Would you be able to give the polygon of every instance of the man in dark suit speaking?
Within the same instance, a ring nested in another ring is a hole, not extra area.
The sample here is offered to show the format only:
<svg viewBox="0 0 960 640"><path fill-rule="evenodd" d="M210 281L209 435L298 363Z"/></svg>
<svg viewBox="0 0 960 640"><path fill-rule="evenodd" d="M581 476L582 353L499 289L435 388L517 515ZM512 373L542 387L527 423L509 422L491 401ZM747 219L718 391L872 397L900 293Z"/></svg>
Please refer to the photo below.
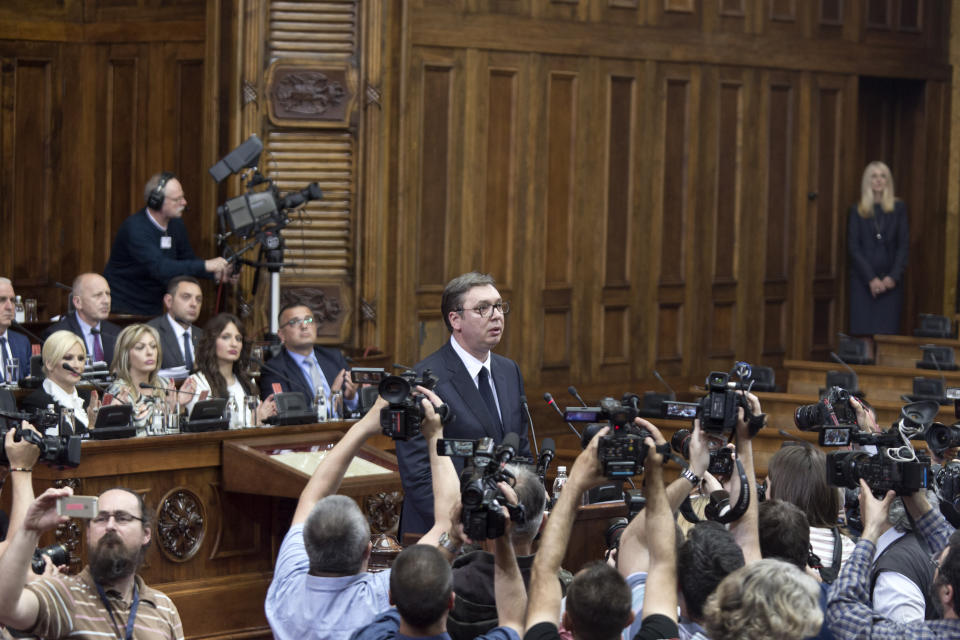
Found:
<svg viewBox="0 0 960 640"><path fill-rule="evenodd" d="M499 444L507 433L514 432L520 436L519 456L530 456L526 417L520 401L524 394L522 377L518 365L509 359L490 352L501 340L509 305L501 297L491 276L471 271L454 279L445 286L441 302L441 313L452 338L442 347L415 366L418 375L429 369L439 380L434 392L448 405L454 417L444 430L444 438L473 439L489 436ZM423 533L430 529L434 520L430 465L425 439L418 436L408 441L397 441L397 455L405 495L399 533ZM463 458L453 458L458 473L463 469Z"/></svg>

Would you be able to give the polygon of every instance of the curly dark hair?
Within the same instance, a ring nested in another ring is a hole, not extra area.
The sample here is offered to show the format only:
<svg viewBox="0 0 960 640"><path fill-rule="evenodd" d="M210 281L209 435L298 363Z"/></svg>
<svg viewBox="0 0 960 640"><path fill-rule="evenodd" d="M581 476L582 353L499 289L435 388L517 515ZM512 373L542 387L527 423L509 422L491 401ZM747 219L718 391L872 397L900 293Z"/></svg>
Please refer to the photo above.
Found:
<svg viewBox="0 0 960 640"><path fill-rule="evenodd" d="M211 389L211 396L223 398L227 396L227 383L220 371L216 351L217 340L220 335L229 324L234 324L240 334L244 336L239 358L234 363L232 369L235 376L240 383L246 395L256 395L257 391L248 374L250 357L251 345L245 334L245 326L239 318L229 313L219 313L208 321L198 342L194 370L203 374Z"/></svg>

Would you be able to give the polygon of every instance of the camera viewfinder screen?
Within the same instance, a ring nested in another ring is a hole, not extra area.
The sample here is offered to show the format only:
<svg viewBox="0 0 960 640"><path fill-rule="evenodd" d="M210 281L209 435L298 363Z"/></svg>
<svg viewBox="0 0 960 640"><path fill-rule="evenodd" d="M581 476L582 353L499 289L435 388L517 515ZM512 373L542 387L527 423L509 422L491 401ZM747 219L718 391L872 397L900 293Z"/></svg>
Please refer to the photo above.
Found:
<svg viewBox="0 0 960 640"><path fill-rule="evenodd" d="M664 402L663 405L664 416L675 418L684 418L695 419L697 414L698 405L694 403L668 402Z"/></svg>

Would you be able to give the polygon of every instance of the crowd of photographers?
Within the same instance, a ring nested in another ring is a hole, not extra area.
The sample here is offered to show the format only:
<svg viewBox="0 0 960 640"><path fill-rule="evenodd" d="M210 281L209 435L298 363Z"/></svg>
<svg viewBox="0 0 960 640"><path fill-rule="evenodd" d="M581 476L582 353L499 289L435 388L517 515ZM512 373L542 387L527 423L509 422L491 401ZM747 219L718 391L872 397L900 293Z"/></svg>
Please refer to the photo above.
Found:
<svg viewBox="0 0 960 640"><path fill-rule="evenodd" d="M444 441L441 398L423 387L421 433L429 447L436 521L428 533L401 553L389 571L368 573L369 528L354 501L335 495L348 463L369 436L382 432L378 414L388 405L381 399L322 462L304 493L282 547L265 608L277 638L392 637L629 639L634 638L960 638L960 538L938 507L945 502L915 478L916 465L930 465L909 441L928 429L907 406L902 419L887 431L880 430L869 406L853 397L827 398L823 412L849 409L849 418L805 425L809 429L839 428L853 450L828 455L806 442L789 442L770 460L768 477L759 488L755 478L752 438L767 422L755 395L726 388L725 379L698 407L693 432L681 430L669 445L656 427L622 404L606 400L592 418L603 417L608 423L590 434L551 510L542 477L515 461L517 441ZM561 566L583 495L593 487L635 476L642 477L642 505L610 529L608 554L569 576ZM680 464L682 475L671 483L664 482L663 465ZM459 480L450 455L468 459ZM930 446L937 457L950 451Z"/></svg>
<svg viewBox="0 0 960 640"><path fill-rule="evenodd" d="M670 443L629 404L605 399L589 418L604 421L588 431L562 492L552 500L543 486L543 471L518 460L519 440L510 433L497 445L489 437L473 441L444 439L445 402L428 388L416 386L416 407L406 403L429 454L435 522L418 543L404 548L387 571L368 572L372 549L369 524L354 500L337 494L350 462L369 438L387 430L393 406L381 397L326 455L303 491L278 555L265 609L277 639L379 638L602 639L714 638L960 638L960 537L955 533L956 467L948 459L958 440L956 429L933 427L923 406L907 405L899 422L884 431L870 408L857 398L840 394L797 412L824 412L822 418L800 418L803 427L844 442L849 449L828 454L805 442L788 442L770 459L765 482L757 485L752 438L767 422L756 396L718 380L696 408L693 431L679 430ZM590 488L642 478L642 500L630 493L630 518L611 527L608 554L571 575L562 567L578 509ZM4 450L14 491L8 537L20 527L34 494L22 471L35 465L40 452L31 426L7 432ZM935 465L911 442L925 437ZM676 465L682 473L668 484L663 477L667 465ZM52 571L40 552L34 571ZM453 459L466 461L459 475Z"/></svg>

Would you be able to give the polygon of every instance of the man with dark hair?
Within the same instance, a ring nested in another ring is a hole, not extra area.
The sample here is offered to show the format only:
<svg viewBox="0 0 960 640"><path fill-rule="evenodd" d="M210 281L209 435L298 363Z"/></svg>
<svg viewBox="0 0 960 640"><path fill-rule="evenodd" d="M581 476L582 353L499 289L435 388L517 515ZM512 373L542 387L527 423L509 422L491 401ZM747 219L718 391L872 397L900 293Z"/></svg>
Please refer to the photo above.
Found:
<svg viewBox="0 0 960 640"><path fill-rule="evenodd" d="M525 640L554 640L559 638L561 590L555 574L565 553L580 498L584 491L605 481L597 456L599 438L609 433L609 427L603 427L576 459L567 482L547 522L535 560L530 583ZM664 487L662 471L664 440L658 429L650 423L640 420L653 436L644 439L648 449L645 464L647 527L650 533L650 569L642 615L643 623L635 638L645 640L678 637L674 522ZM578 572L568 589L563 622L575 640L614 640L633 619L630 588L616 570L598 562Z"/></svg>
<svg viewBox="0 0 960 640"><path fill-rule="evenodd" d="M282 542L265 603L266 616L277 640L341 640L372 621L376 615L389 607L389 585L391 570L370 574L366 569L372 548L369 524L354 500L348 497L336 495L351 461L369 438L380 433L379 415L386 402L380 398L364 417L353 425L320 462L300 496L291 525ZM441 517L433 528L419 542L436 546L441 540L441 534L451 528L451 508L459 502L459 484L449 458L436 455L435 448L431 457L437 479L433 490ZM426 397L422 404L426 415L421 430L435 441L440 437L442 426L434 408L442 403L440 398L428 390L420 388Z"/></svg>
<svg viewBox="0 0 960 640"><path fill-rule="evenodd" d="M23 524L0 559L0 622L42 638L78 638L91 640L119 636L125 627L129 638L135 625L139 634L175 639L184 638L177 608L166 595L146 585L136 572L141 565L152 538L150 515L138 493L124 488L109 489L98 497L98 515L91 520L86 533L88 565L76 576L60 574L24 585L32 554L42 533L69 521L69 517L57 515L57 499L72 495L72 488L49 489L33 502L26 515Z"/></svg>
<svg viewBox="0 0 960 640"><path fill-rule="evenodd" d="M475 439L487 436L499 444L507 433L514 432L520 436L518 455L529 456L530 450L527 434L527 424L521 400L524 396L523 380L518 366L513 360L491 353L501 340L510 306L501 297L491 276L471 271L452 280L445 287L441 302L442 319L452 336L444 345L415 366L418 375L429 369L439 380L435 390L447 403L455 418L446 427L445 436L450 438ZM431 483L427 453L423 438L397 442L397 455L405 494L400 525L402 532L420 533L430 528L434 517L430 491ZM464 460L459 458L454 461L458 472L463 468Z"/></svg>
<svg viewBox="0 0 960 640"><path fill-rule="evenodd" d="M166 293L163 297L164 314L150 320L147 324L156 329L160 338L162 357L160 374L167 377L178 378L185 378L193 368L196 349L203 332L195 324L201 312L203 297L200 282L192 276L178 276L169 280Z"/></svg>
<svg viewBox="0 0 960 640"><path fill-rule="evenodd" d="M303 303L293 302L285 305L279 310L278 333L283 346L279 355L271 359L261 368L260 396L265 399L273 393L286 392L301 392L308 402L313 402L319 393L323 393L325 404L328 408L333 392L342 391L346 408L354 411L359 403L358 385L353 382L349 373L349 365L340 350L315 344L317 336L317 326L314 312Z"/></svg>
<svg viewBox="0 0 960 640"><path fill-rule="evenodd" d="M764 558L778 558L791 563L803 570L807 569L810 549L809 525L806 516L800 508L788 502L777 500L767 500L759 505L759 534L761 554Z"/></svg>
<svg viewBox="0 0 960 640"><path fill-rule="evenodd" d="M705 521L697 524L690 531L686 540L678 550L677 562L682 609L685 617L699 625L703 619L703 606L711 593L727 575L746 564L743 552L731 533L722 525L716 522Z"/></svg>
<svg viewBox="0 0 960 640"><path fill-rule="evenodd" d="M438 548L416 543L399 554L392 566L390 578L390 602L396 607L380 614L370 625L357 631L352 640L390 640L394 638L431 638L441 640L451 640L446 631L448 614L454 603L453 575L448 560ZM482 640L519 640L523 625L526 597L523 581L507 534L495 539L495 587L497 611L501 624L481 635L473 636ZM505 483L501 483L501 489L511 503L516 504L516 498Z"/></svg>
<svg viewBox="0 0 960 640"><path fill-rule="evenodd" d="M107 320L111 310L111 292L108 282L101 275L94 273L85 273L75 277L70 295L75 312L64 314L58 322L50 326L43 334L44 340L58 330L68 330L83 339L87 354L93 357L95 362L112 362L116 340L121 330L119 326Z"/></svg>
<svg viewBox="0 0 960 640"><path fill-rule="evenodd" d="M144 193L145 207L127 218L119 228L103 275L111 285L114 312L151 316L156 314L167 283L171 278L180 275L214 278L218 282L230 278L230 265L222 256L206 260L198 259L192 248L185 225L181 219L187 203L182 186L173 173L164 172L153 175L146 183Z"/></svg>
<svg viewBox="0 0 960 640"><path fill-rule="evenodd" d="M827 623L836 638L900 639L905 638L960 638L960 537L937 510L933 509L922 490L902 497L904 505L916 523L916 531L934 553L931 560L935 567L932 591L935 608L942 613L942 619L913 621L905 624L880 615L871 605L870 574L871 560L882 532L888 526L889 510L896 494L889 490L882 501L875 498L866 482L861 480L860 508L864 529L852 555L843 566L830 592L827 608Z"/></svg>

